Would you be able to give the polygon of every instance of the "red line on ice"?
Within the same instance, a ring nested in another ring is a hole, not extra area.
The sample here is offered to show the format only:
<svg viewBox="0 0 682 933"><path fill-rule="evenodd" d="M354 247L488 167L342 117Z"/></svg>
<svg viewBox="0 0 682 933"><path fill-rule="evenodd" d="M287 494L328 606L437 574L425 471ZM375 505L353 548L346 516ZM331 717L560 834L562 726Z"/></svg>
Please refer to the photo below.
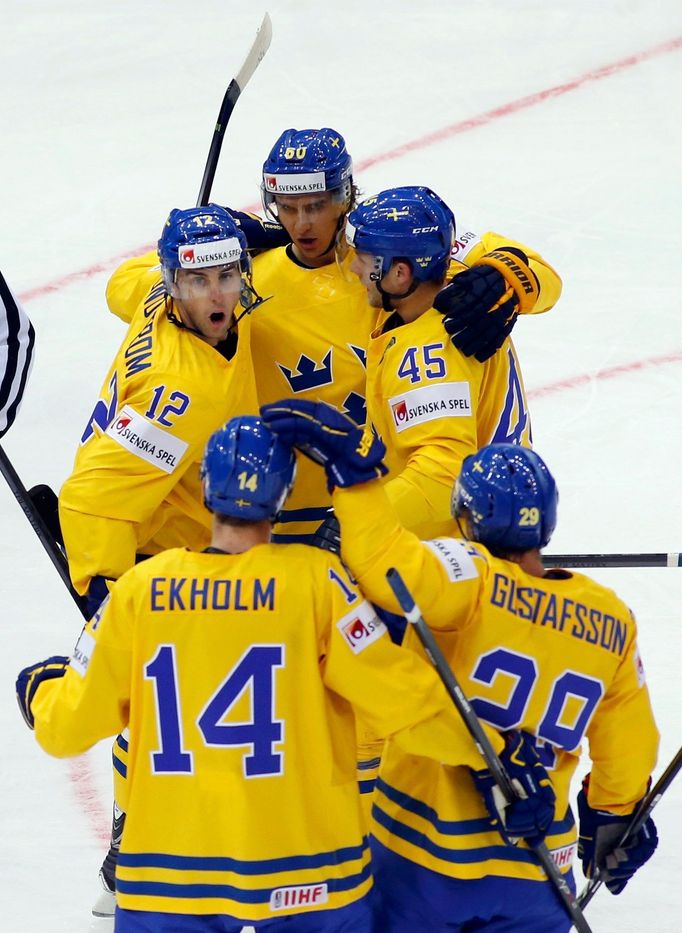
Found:
<svg viewBox="0 0 682 933"><path fill-rule="evenodd" d="M682 35L670 40L606 65L589 71L574 79L507 103L484 113L446 126L394 148L367 158L355 166L361 171L371 166L399 158L409 153L429 147L453 136L484 126L492 121L578 89L588 83L606 78L650 59L682 48ZM81 270L69 273L46 284L29 289L19 295L20 299L26 302L43 295L60 290L78 281L89 278L101 272L107 271L124 259L153 249L155 244L147 244ZM247 205L246 210L257 210L260 204Z"/></svg>
<svg viewBox="0 0 682 933"><path fill-rule="evenodd" d="M95 781L87 755L69 760L69 778L81 811L85 814L89 823L94 837L105 845L109 844L111 833L111 803L104 807Z"/></svg>
<svg viewBox="0 0 682 933"><path fill-rule="evenodd" d="M601 80L655 57L674 51L682 47L682 35L673 39L614 62L589 71L581 76L562 84L551 87L500 106L477 116L451 124L395 148L364 160L357 167L362 170L374 165L401 157L409 153L438 143L451 137L485 125L497 119L536 105L550 98L558 97L575 90L590 82Z"/></svg>
<svg viewBox="0 0 682 933"><path fill-rule="evenodd" d="M592 383L625 375L642 370L671 363L682 362L682 350L671 353L632 361L588 373L580 374L528 390L528 397L533 400Z"/></svg>

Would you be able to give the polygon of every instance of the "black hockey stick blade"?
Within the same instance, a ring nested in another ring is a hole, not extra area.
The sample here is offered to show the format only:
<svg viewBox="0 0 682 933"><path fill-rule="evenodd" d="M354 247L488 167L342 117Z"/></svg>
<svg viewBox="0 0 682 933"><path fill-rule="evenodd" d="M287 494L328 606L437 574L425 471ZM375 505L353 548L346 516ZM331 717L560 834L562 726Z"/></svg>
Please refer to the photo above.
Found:
<svg viewBox="0 0 682 933"><path fill-rule="evenodd" d="M87 618L87 614L83 600L72 586L66 558L49 530L3 448L0 445L0 469L10 489L36 534L42 545L81 613Z"/></svg>
<svg viewBox="0 0 682 933"><path fill-rule="evenodd" d="M440 677L446 689L492 775L507 800L518 799L519 795L504 766L485 733L478 717L463 691L444 655L422 615L414 599L396 568L390 568L386 574L386 579L409 623L413 625L422 645ZM539 844L530 846L570 917L577 933L592 933L574 893L553 859L545 841Z"/></svg>
<svg viewBox="0 0 682 933"><path fill-rule="evenodd" d="M670 552L669 553L595 554L543 554L542 559L545 566L549 568L554 567L570 568L591 567L617 568L630 567L682 567L682 553Z"/></svg>
<svg viewBox="0 0 682 933"><path fill-rule="evenodd" d="M266 12L250 49L241 68L230 83L224 96L216 123L198 196L197 206L208 204L226 128L238 99L270 46L272 35L272 25L270 15Z"/></svg>
<svg viewBox="0 0 682 933"><path fill-rule="evenodd" d="M46 527L62 552L64 552L64 543L60 523L58 509L58 497L48 485L40 484L29 488L28 496L42 519Z"/></svg>
<svg viewBox="0 0 682 933"><path fill-rule="evenodd" d="M679 772L682 767L682 747L681 747L656 783L643 799L628 824L619 841L618 846L622 846L632 837L636 835L639 830L649 818L654 809ZM587 905L603 882L602 881L598 870L588 882L578 897L579 904L583 908Z"/></svg>

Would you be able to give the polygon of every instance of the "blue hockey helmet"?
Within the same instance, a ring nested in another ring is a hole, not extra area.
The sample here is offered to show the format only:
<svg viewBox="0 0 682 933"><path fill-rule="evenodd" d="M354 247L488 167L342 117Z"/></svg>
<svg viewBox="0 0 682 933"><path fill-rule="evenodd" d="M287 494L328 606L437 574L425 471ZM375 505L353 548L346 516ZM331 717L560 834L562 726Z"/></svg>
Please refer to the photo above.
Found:
<svg viewBox="0 0 682 933"><path fill-rule="evenodd" d="M158 252L167 291L171 292L178 269L198 269L237 263L242 274L250 277L250 262L247 252L246 238L232 217L226 209L215 204L185 209L172 209L158 241Z"/></svg>
<svg viewBox="0 0 682 933"><path fill-rule="evenodd" d="M395 259L409 259L415 280L422 282L441 279L446 274L455 237L455 215L441 198L428 188L420 186L405 186L385 190L361 203L349 214L346 224L346 239L351 247L375 257L375 272L371 277L378 282L387 274Z"/></svg>
<svg viewBox="0 0 682 933"><path fill-rule="evenodd" d="M293 128L285 130L275 143L263 166L263 175L261 188L263 205L268 214L275 216L275 195L302 195L331 191L347 210L351 206L353 186L351 158L347 151L344 137L333 129L325 127L318 130L312 129L297 130Z"/></svg>
<svg viewBox="0 0 682 933"><path fill-rule="evenodd" d="M532 450L512 444L490 444L464 459L460 474L453 489L452 510L454 517L458 518L466 513L471 539L480 542L494 553L531 550L545 547L550 539L556 524L558 493L554 479L542 459Z"/></svg>
<svg viewBox="0 0 682 933"><path fill-rule="evenodd" d="M295 476L296 463L294 451L281 440L257 416L242 416L233 418L211 436L206 448L201 468L205 506L212 512L231 517L254 522L265 520L274 521L290 492Z"/></svg>

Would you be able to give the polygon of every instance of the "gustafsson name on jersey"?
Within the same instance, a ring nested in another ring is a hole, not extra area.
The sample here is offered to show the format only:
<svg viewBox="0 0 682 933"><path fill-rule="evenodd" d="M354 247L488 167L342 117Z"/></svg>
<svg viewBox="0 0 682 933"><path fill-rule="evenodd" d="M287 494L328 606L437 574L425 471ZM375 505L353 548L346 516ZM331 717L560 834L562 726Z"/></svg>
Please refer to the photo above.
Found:
<svg viewBox="0 0 682 933"><path fill-rule="evenodd" d="M160 428L129 406L124 406L110 424L105 433L126 450L170 475L175 471L189 445L179 438Z"/></svg>
<svg viewBox="0 0 682 933"><path fill-rule="evenodd" d="M416 388L398 396L391 397L388 401L396 431L400 433L410 427L443 417L467 417L472 415L470 387L468 382L449 382Z"/></svg>

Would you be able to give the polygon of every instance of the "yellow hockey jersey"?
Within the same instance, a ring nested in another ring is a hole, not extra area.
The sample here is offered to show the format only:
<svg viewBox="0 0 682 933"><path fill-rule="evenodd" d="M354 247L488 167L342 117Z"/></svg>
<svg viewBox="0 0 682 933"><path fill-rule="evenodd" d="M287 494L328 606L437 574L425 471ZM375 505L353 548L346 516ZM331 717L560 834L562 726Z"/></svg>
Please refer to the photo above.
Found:
<svg viewBox="0 0 682 933"><path fill-rule="evenodd" d="M130 327L107 375L77 451L73 472L60 490L60 517L74 586L82 594L95 574L116 578L134 564L136 553L154 554L163 549L185 544L201 549L210 539L211 515L203 506L198 470L208 436L232 416L257 412L250 352L249 318L239 322L237 350L229 360L194 334L171 323L165 312L166 296L154 252L144 257L125 262L114 274L107 288L108 302L129 316Z"/></svg>
<svg viewBox="0 0 682 933"><path fill-rule="evenodd" d="M364 287L349 269L352 253L340 264L334 263L315 270L298 264L287 246L263 253L254 259L254 283L258 292L269 300L254 312L252 323L252 349L259 404L263 404L292 396L330 403L361 424L365 423L368 392L366 385L367 353L373 328L387 316L368 305ZM509 342L493 364L484 366L481 385L480 436L520 438L522 443L530 442L527 409L518 363ZM310 461L301 459L296 485L275 532L277 541L305 540L323 519L331 501L323 475ZM561 293L561 281L555 271L538 254L521 244L492 232L479 236L467 230L459 235L453 249L449 277L455 276L484 255L503 244L523 249L541 287L532 313L544 312L553 306ZM451 345L437 312L429 338L431 344ZM457 473L460 461L434 465L436 475L446 469L449 479ZM428 478L418 494L432 496ZM425 377L433 385L433 366ZM448 358L457 353L451 348ZM416 515L415 526L422 520Z"/></svg>
<svg viewBox="0 0 682 933"><path fill-rule="evenodd" d="M507 339L501 349L483 364L472 357L466 357L452 345L443 329L441 313L432 308L410 323L404 325L396 315L372 333L367 356L367 418L386 445L386 463L390 471L386 479L386 489L402 523L422 537L458 533L450 509L452 487L464 457L493 441L531 445L530 418L519 364L511 341Z"/></svg>
<svg viewBox="0 0 682 933"><path fill-rule="evenodd" d="M520 728L537 735L542 759L550 774L557 797L555 821L546 840L560 869L569 870L577 837L567 794L584 738L588 738L592 765L589 799L592 807L627 814L646 791L647 781L656 760L658 737L638 648L635 618L615 593L579 573L549 571L543 579L525 573L518 564L495 558L483 546L447 537L423 542L400 526L383 488L375 482L333 493L334 506L342 528L343 557L368 599L393 611L399 609L384 576L391 566L398 568L444 652L462 688L481 719L501 730ZM404 752L391 740L387 741L374 800L372 833L387 847L422 866L462 880L494 875L541 880L542 874L527 846L505 846L491 823L466 767L450 768ZM416 636L408 625L404 645L422 653Z"/></svg>
<svg viewBox="0 0 682 933"><path fill-rule="evenodd" d="M413 653L396 647L335 556L305 546L262 544L242 554L196 553L174 548L134 567L115 584L106 603L82 631L64 678L42 683L32 703L36 737L45 750L56 756L77 755L102 738L129 727L127 816L117 869L117 899L123 908L165 912L226 914L248 922L309 910L338 908L363 896L371 886L369 847L362 825L355 774L354 705L380 735L394 734L404 748L447 761L465 759L475 766L482 764L431 667Z"/></svg>
<svg viewBox="0 0 682 933"><path fill-rule="evenodd" d="M254 285L260 295L268 299L252 316L252 354L259 403L264 404L293 396L331 404L363 425L366 419L365 388L367 347L369 336L377 320L377 311L369 306L363 286L349 270L349 257L341 267L335 262L320 268L303 267L292 257L290 248L282 247L261 254L254 259ZM296 484L275 529L275 540L292 542L306 539L324 519L331 502L324 476L307 458L299 458Z"/></svg>

